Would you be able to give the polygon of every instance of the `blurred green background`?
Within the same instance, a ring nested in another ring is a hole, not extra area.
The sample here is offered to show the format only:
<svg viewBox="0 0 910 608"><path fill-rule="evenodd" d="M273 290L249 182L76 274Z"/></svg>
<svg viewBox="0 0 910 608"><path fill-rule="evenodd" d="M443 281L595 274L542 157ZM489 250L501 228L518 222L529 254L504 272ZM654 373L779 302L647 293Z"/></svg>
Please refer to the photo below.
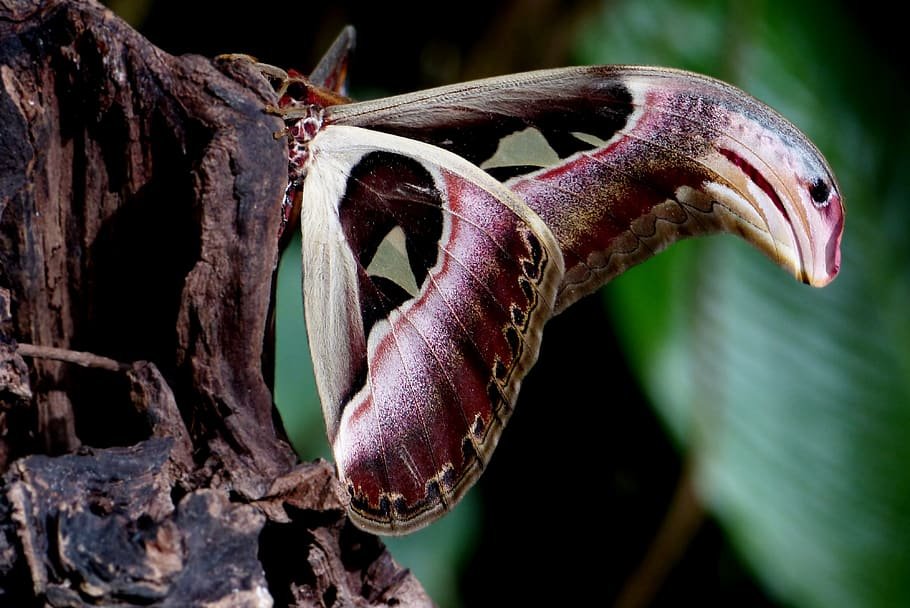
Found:
<svg viewBox="0 0 910 608"><path fill-rule="evenodd" d="M350 74L354 97L367 98L494 74L571 64L649 63L695 70L732 82L779 110L814 140L833 165L848 207L841 277L823 291L802 286L733 236L683 242L623 276L549 323L540 361L525 383L515 414L485 475L454 513L423 531L388 543L396 559L413 570L441 606L558 603L674 606L685 603L801 607L910 606L910 274L907 270L910 226L907 65L899 19L881 5L815 1L496 2L420 3L335 2L322 6L261 0L233 12L220 2L108 1L109 6L170 53L250 53L269 63L308 71L343 24L358 28L358 49ZM302 327L299 242L287 251L280 269L276 400L302 458L329 456Z"/></svg>

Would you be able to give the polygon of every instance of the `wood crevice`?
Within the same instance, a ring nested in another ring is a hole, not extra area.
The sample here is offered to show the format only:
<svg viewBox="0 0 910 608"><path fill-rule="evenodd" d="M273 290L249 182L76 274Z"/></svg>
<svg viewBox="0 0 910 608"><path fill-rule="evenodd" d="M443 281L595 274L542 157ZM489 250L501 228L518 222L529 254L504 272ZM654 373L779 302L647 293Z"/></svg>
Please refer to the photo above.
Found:
<svg viewBox="0 0 910 608"><path fill-rule="evenodd" d="M276 420L268 381L273 274L277 263L280 206L287 178L286 149L273 135L284 126L263 108L276 100L268 83L246 62L213 61L199 56L170 57L93 0L0 0L0 299L0 604L23 606L143 605L324 606L418 605L431 603L416 580L393 561L379 540L351 527L329 463L299 463ZM316 551L323 556L314 566L306 557Z"/></svg>

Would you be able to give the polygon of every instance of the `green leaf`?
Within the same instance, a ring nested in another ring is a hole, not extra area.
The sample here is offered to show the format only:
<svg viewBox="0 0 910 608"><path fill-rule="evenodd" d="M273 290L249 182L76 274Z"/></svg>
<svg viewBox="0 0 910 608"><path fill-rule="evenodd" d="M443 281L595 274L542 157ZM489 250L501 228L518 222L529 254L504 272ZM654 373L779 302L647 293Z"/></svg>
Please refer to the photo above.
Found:
<svg viewBox="0 0 910 608"><path fill-rule="evenodd" d="M674 436L692 453L702 496L766 586L784 600L798 606L910 606L910 331L907 229L910 225L910 207L906 203L910 165L902 148L910 133L905 111L908 95L894 74L888 74L835 5L807 0L794 3L772 2L737 5L715 2L615 3L589 31L581 50L583 63L640 62L692 68L730 80L771 104L813 137L835 167L848 205L842 274L828 289L815 290L798 284L744 244L729 236L681 244L618 279L607 290L610 306L637 375Z"/></svg>
<svg viewBox="0 0 910 608"><path fill-rule="evenodd" d="M303 308L301 274L301 238L298 230L291 243L283 253L278 272L276 300L276 364L274 397L287 433L298 455L304 460L319 458L332 459L317 393L307 337Z"/></svg>

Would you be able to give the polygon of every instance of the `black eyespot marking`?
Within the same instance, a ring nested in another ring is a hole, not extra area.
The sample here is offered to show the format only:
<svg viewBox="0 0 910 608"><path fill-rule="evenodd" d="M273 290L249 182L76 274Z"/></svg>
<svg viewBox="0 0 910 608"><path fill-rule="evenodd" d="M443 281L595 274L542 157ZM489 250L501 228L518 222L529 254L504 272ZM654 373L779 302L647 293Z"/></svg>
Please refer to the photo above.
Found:
<svg viewBox="0 0 910 608"><path fill-rule="evenodd" d="M510 308L511 321L513 325L520 328L524 327L527 320L527 317L524 311L517 306L513 305Z"/></svg>
<svg viewBox="0 0 910 608"><path fill-rule="evenodd" d="M830 187L822 178L816 178L811 184L809 188L810 195L814 203L819 206L827 205L831 190Z"/></svg>
<svg viewBox="0 0 910 608"><path fill-rule="evenodd" d="M510 350L511 354L517 354L520 352L521 342L521 337L517 329L510 325L503 328L503 333Z"/></svg>
<svg viewBox="0 0 910 608"><path fill-rule="evenodd" d="M501 361L497 360L494 364L493 369L493 374L494 378L502 382L504 382L508 374L508 371L506 367Z"/></svg>
<svg viewBox="0 0 910 608"><path fill-rule="evenodd" d="M439 502L442 495L442 490L440 485L437 480L432 480L427 483L425 488L426 496L427 501L434 503Z"/></svg>
<svg viewBox="0 0 910 608"><path fill-rule="evenodd" d="M485 424L482 418L478 415L475 419L472 430L473 434L478 438L482 438L485 430Z"/></svg>

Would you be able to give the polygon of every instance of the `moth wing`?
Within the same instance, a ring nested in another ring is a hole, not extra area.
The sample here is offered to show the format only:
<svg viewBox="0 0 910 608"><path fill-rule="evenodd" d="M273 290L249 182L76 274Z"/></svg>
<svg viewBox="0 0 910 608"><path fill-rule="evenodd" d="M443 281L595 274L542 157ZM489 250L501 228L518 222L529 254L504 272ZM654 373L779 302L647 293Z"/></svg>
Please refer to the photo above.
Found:
<svg viewBox="0 0 910 608"><path fill-rule="evenodd" d="M326 121L336 124L353 124L426 142L459 154L507 184L544 220L555 236L565 259L566 273L557 304L558 311L682 237L717 232L739 234L803 282L821 286L838 274L844 211L834 175L818 149L791 123L743 91L714 79L679 70L634 66L596 66L537 71L459 84L396 97L329 108Z"/></svg>
<svg viewBox="0 0 910 608"><path fill-rule="evenodd" d="M482 471L511 413L522 378L537 359L543 324L550 318L563 273L562 257L552 233L515 193L467 161L445 150L407 139L348 126L328 126L308 146L312 158L304 185L301 211L306 318L319 392L340 479L350 495L350 514L362 528L383 533L404 533L432 521L457 502Z"/></svg>

